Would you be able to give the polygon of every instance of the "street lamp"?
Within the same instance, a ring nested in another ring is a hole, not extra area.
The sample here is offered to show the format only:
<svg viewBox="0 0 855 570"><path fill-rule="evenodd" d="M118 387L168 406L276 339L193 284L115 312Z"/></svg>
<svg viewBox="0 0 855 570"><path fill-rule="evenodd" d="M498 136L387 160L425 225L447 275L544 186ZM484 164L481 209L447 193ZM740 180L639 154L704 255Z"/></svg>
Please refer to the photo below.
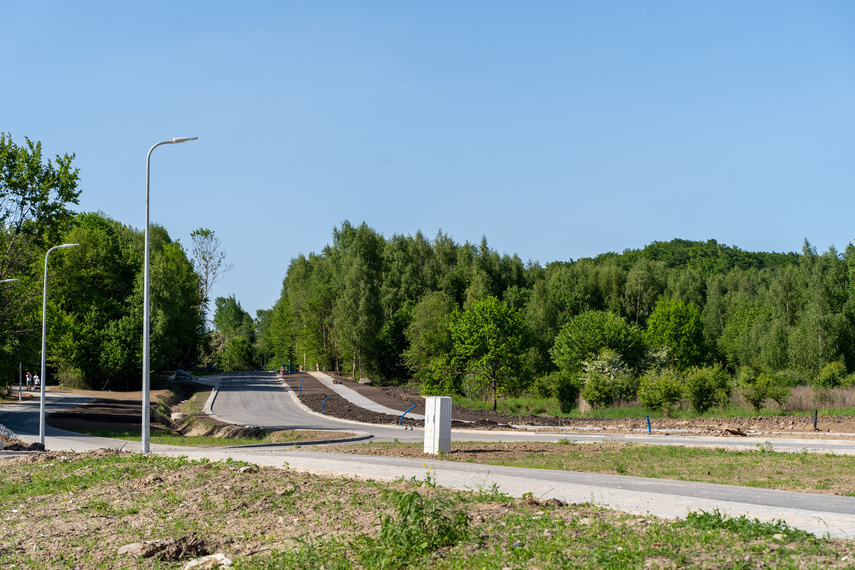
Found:
<svg viewBox="0 0 855 570"><path fill-rule="evenodd" d="M198 139L198 137L180 137L160 142L152 146L148 152L146 162L146 192L145 225L144 268L144 304L143 327L143 365L142 423L142 453L150 453L150 413L149 408L150 396L150 276L149 259L150 255L149 240L149 198L150 176L150 158L154 149L161 145L181 143Z"/></svg>
<svg viewBox="0 0 855 570"><path fill-rule="evenodd" d="M39 441L43 446L45 442L45 398L46 376L46 320L48 265L48 257L51 252L55 250L79 246L81 244L64 244L50 248L46 253L45 260L43 299L42 345L41 348L41 374L40 397Z"/></svg>

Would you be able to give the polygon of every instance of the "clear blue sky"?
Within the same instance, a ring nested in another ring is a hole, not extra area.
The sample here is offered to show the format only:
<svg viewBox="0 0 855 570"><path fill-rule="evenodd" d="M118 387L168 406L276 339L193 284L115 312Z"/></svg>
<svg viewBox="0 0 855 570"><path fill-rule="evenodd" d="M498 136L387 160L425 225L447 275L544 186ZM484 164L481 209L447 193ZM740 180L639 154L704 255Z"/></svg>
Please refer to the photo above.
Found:
<svg viewBox="0 0 855 570"><path fill-rule="evenodd" d="M2 14L3 53L0 128L20 144L26 137L41 141L48 156L74 152L81 176L81 211L99 211L139 229L144 225L145 155L153 143L179 136L199 136L199 141L156 149L152 157L151 216L189 249L191 230L206 226L220 237L235 268L214 288L214 296L234 295L251 314L275 304L289 261L299 253L320 252L342 220L367 224L384 235L445 232L458 242L487 240L493 249L543 263L641 247L655 240L710 238L751 251L799 251L806 237L822 252L832 245L841 250L855 237L853 218L855 155L855 6L852 2L480 1L384 2L367 0L302 2L83 2L49 1L4 3Z"/></svg>

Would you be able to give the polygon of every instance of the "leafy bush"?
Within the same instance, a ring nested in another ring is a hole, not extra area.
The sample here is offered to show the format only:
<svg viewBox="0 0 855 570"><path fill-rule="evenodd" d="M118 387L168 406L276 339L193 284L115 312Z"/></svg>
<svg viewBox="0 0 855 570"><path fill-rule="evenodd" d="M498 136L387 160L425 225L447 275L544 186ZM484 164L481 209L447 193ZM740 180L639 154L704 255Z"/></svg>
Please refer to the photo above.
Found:
<svg viewBox="0 0 855 570"><path fill-rule="evenodd" d="M767 400L773 400L783 407L791 392L789 387L777 384L774 377L767 373L763 373L756 375L751 369L742 374L742 395L757 413L763 408Z"/></svg>
<svg viewBox="0 0 855 570"><path fill-rule="evenodd" d="M562 413L569 413L576 405L581 389L581 382L578 377L564 374L559 374L556 379L555 386L555 395L559 403Z"/></svg>
<svg viewBox="0 0 855 570"><path fill-rule="evenodd" d="M613 398L610 384L611 379L608 375L598 371L594 370L583 374L584 383L581 390L581 396L586 402L594 408L599 408L606 407L613 402Z"/></svg>
<svg viewBox="0 0 855 570"><path fill-rule="evenodd" d="M841 362L832 362L827 364L822 368L818 377L815 381L816 386L824 388L831 388L841 386L845 381L847 373L845 365Z"/></svg>
<svg viewBox="0 0 855 570"><path fill-rule="evenodd" d="M729 374L719 365L705 367L692 368L686 376L684 387L684 395L698 414L702 414L718 402L723 403L729 399L732 388Z"/></svg>
<svg viewBox="0 0 855 570"><path fill-rule="evenodd" d="M635 399L637 393L638 385L635 378L626 367L616 352L609 349L605 349L600 352L597 359L584 362L584 373L579 377L582 385L581 395L592 407L599 408L608 406L620 399L629 400Z"/></svg>
<svg viewBox="0 0 855 570"><path fill-rule="evenodd" d="M638 396L641 402L646 408L656 411L664 411L666 415L681 401L683 390L683 378L676 370L666 370L661 372L650 372L642 377L640 381Z"/></svg>

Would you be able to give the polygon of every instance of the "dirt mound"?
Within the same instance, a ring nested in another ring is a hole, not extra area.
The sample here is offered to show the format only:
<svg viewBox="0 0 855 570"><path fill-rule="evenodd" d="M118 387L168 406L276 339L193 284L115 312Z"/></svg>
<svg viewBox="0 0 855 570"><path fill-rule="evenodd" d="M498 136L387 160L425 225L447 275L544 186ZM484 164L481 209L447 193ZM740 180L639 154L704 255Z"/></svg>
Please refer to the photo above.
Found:
<svg viewBox="0 0 855 570"><path fill-rule="evenodd" d="M256 426L224 424L213 425L207 421L191 421L178 430L183 436L205 436L217 438L231 439L242 438L260 438L267 432L263 428Z"/></svg>

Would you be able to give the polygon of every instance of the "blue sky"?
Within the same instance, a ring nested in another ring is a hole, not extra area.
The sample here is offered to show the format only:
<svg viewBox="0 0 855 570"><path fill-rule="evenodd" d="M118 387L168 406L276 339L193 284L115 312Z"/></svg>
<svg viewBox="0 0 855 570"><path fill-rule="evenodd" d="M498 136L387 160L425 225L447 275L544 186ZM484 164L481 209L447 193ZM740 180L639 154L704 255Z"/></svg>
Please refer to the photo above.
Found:
<svg viewBox="0 0 855 570"><path fill-rule="evenodd" d="M190 231L205 226L218 234L234 267L213 290L215 297L233 294L250 313L273 306L292 257L322 250L341 221L364 222L384 235L445 232L458 242L487 240L492 249L543 264L643 246L655 240L713 239L751 251L799 251L806 237L822 252L832 245L842 250L855 236L851 219L855 171L855 6L850 2L439 1L418 2L365 1L297 2L15 2L3 6L3 86L0 90L0 132L41 141L47 156L75 152L81 178L81 211L99 211L136 228L144 226L145 154L154 143L179 136L198 136L198 141L156 148L152 156L151 217L190 250Z"/></svg>

